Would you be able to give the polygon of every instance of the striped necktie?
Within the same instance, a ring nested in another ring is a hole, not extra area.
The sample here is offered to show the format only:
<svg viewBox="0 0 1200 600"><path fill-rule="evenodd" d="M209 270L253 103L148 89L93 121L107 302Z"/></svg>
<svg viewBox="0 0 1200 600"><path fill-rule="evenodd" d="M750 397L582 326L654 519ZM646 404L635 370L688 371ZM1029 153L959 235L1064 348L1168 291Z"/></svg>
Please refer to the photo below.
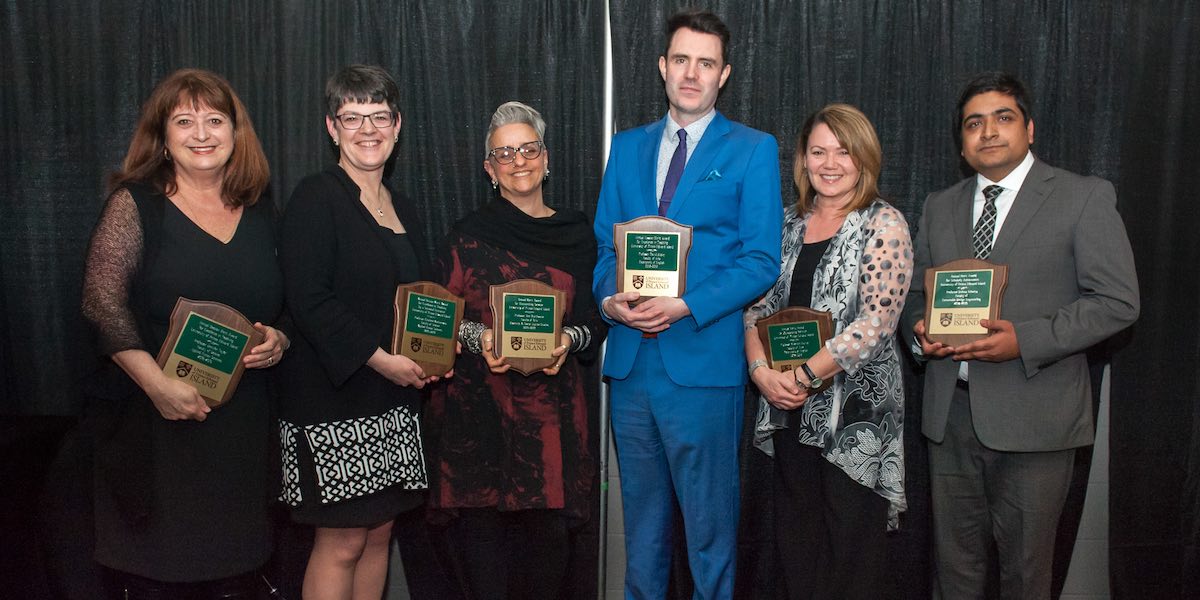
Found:
<svg viewBox="0 0 1200 600"><path fill-rule="evenodd" d="M996 223L997 211L995 202L1004 189L997 185L991 185L984 188L983 192L985 201L982 214L975 224L972 239L975 258L985 261L991 254Z"/></svg>

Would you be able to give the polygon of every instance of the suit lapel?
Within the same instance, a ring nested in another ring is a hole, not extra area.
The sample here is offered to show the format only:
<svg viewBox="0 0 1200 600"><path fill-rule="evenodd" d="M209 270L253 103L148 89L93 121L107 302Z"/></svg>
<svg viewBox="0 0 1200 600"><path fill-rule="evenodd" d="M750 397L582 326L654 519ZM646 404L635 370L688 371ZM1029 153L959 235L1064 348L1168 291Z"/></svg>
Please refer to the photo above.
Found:
<svg viewBox="0 0 1200 600"><path fill-rule="evenodd" d="M1039 161L1035 161L1012 205L997 236L989 259L993 261L1003 263L1013 249L1020 234L1042 208L1052 189L1053 169Z"/></svg>
<svg viewBox="0 0 1200 600"><path fill-rule="evenodd" d="M977 178L973 176L963 182L963 189L958 192L959 198L954 204L952 222L954 238L957 244L957 256L968 257L974 257L974 252L972 239L974 224L972 220L972 212L975 188L977 184Z"/></svg>
<svg viewBox="0 0 1200 600"><path fill-rule="evenodd" d="M697 148L693 152L687 163L668 212L668 217L675 217L687 202L694 186L705 176L710 172L709 167L718 152L723 145L724 139L730 129L729 121L718 112L704 133Z"/></svg>
<svg viewBox="0 0 1200 600"><path fill-rule="evenodd" d="M657 165L659 148L666 123L666 116L661 120L651 124L646 127L638 148L638 163L640 167L640 182L641 196L643 200L643 215L658 215L657 198Z"/></svg>

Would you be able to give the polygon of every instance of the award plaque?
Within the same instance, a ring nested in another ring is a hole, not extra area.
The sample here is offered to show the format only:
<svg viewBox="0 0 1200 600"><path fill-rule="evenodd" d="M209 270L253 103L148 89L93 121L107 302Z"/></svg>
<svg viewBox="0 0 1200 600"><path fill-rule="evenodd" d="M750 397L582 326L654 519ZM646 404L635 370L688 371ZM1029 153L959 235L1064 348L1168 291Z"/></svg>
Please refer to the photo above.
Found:
<svg viewBox="0 0 1200 600"><path fill-rule="evenodd" d="M455 360L458 328L463 315L464 301L436 283L422 281L398 286L394 302L395 316L391 347L391 353L406 356L419 365L427 376L440 376L452 370Z"/></svg>
<svg viewBox="0 0 1200 600"><path fill-rule="evenodd" d="M686 289L686 262L692 241L692 228L663 217L647 216L614 225L614 240L617 268L617 292L639 291L641 297L638 302L654 296L681 297Z"/></svg>
<svg viewBox="0 0 1200 600"><path fill-rule="evenodd" d="M801 307L789 307L756 322L757 333L764 349L769 368L781 372L787 372L797 368L818 352L833 335L833 326L831 312ZM833 377L826 379L822 386L810 392L812 394L823 392L831 385Z"/></svg>
<svg viewBox="0 0 1200 600"><path fill-rule="evenodd" d="M925 275L926 308L925 313L926 339L950 346L956 346L988 337L988 330L978 324L981 319L995 320L1000 314L1002 294L1007 284L1007 267L977 259L960 259L927 269Z"/></svg>
<svg viewBox="0 0 1200 600"><path fill-rule="evenodd" d="M177 301L170 318L170 330L157 356L157 364L169 378L183 381L196 389L210 407L220 406L230 399L245 369L243 359L253 347L262 343L263 336L244 315L231 307L216 302L194 301L181 297Z"/></svg>
<svg viewBox="0 0 1200 600"><path fill-rule="evenodd" d="M490 286L490 305L493 316L493 357L504 358L514 370L526 376L552 366L558 359L551 354L559 344L565 303L564 293L536 280L522 279L503 284Z"/></svg>

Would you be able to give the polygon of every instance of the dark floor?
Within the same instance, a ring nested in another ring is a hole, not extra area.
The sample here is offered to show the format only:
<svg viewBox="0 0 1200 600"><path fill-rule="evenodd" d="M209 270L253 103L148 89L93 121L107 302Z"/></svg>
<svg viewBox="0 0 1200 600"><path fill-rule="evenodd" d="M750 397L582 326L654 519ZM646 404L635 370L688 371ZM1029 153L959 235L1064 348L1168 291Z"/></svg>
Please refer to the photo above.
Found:
<svg viewBox="0 0 1200 600"><path fill-rule="evenodd" d="M92 542L90 443L84 438L73 417L0 417L0 589L4 598L63 600L92 600L99 597L101 584L98 568L91 558ZM412 599L457 600L461 598L442 568L432 531L425 523L422 508L400 515L394 526ZM305 563L312 544L312 529L291 523L282 505L278 512L276 554L264 570L269 580L290 600L298 600ZM595 597L596 530L594 520L575 536L569 598Z"/></svg>

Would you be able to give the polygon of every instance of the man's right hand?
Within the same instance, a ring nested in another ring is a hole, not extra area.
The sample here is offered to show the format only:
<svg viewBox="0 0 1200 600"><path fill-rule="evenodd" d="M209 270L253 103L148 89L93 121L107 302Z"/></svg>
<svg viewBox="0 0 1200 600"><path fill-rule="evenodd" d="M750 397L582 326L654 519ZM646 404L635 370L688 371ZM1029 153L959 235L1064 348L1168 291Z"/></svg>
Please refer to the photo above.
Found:
<svg viewBox="0 0 1200 600"><path fill-rule="evenodd" d="M923 319L914 324L913 331L916 339L920 345L923 355L927 358L942 358L950 355L954 353L954 348L938 342L932 342L926 338L926 327Z"/></svg>
<svg viewBox="0 0 1200 600"><path fill-rule="evenodd" d="M606 298L601 306L603 313L613 320L635 329L646 331L647 321L642 314L635 312L634 308L630 303L640 299L640 292L619 292Z"/></svg>

